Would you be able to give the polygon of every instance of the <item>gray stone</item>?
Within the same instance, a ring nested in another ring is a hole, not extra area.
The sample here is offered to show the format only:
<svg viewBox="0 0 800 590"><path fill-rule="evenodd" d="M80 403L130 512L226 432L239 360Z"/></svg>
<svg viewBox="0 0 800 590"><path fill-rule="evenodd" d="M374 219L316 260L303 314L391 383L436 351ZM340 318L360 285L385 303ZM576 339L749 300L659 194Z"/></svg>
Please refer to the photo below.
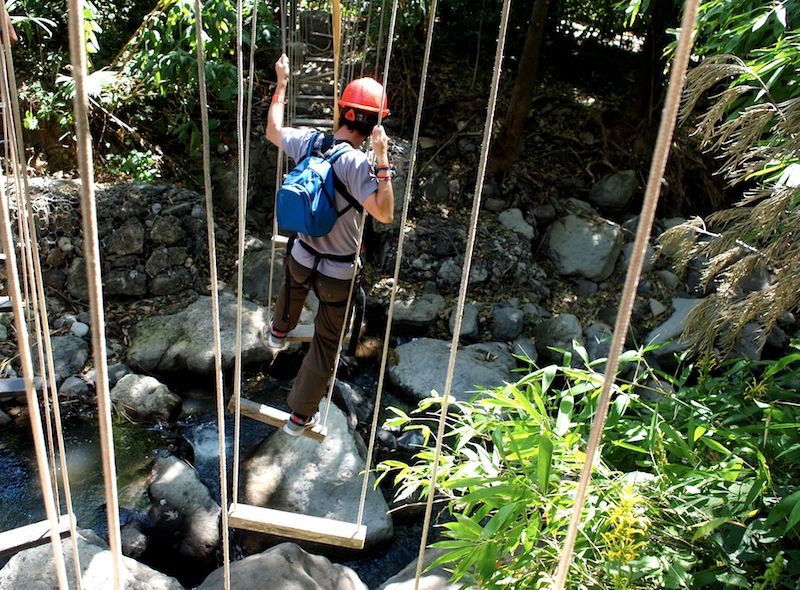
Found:
<svg viewBox="0 0 800 590"><path fill-rule="evenodd" d="M173 216L162 216L156 218L150 231L150 239L157 244L171 246L180 243L185 240L186 236L179 219Z"/></svg>
<svg viewBox="0 0 800 590"><path fill-rule="evenodd" d="M209 375L215 370L214 343L211 308L211 297L199 297L195 302L176 314L146 318L134 326L130 333L131 339L126 362L129 366L141 368L141 372L159 374L186 370L191 372ZM244 299L242 303L242 361L245 365L271 361L275 355L261 343L259 333L267 322L266 309ZM221 291L219 296L222 361L224 370L233 367L236 346L237 298L228 291Z"/></svg>
<svg viewBox="0 0 800 590"><path fill-rule="evenodd" d="M139 422L152 423L168 422L175 419L180 411L182 402L180 397L173 393L155 378L150 376L129 374L122 377L110 392L111 401L115 404L116 408L129 417Z"/></svg>
<svg viewBox="0 0 800 590"><path fill-rule="evenodd" d="M168 546L179 554L191 558L205 558L215 551L220 542L219 522L222 508L211 498L209 491L201 481L196 471L181 459L174 456L159 457L153 462L149 479L149 493L152 503L148 512L154 528L153 537L161 536Z"/></svg>
<svg viewBox="0 0 800 590"><path fill-rule="evenodd" d="M469 340L476 340L479 336L479 309L473 304L466 303L464 306L460 329L460 337ZM453 334L456 326L456 308L454 308L450 314L449 325L450 333Z"/></svg>
<svg viewBox="0 0 800 590"><path fill-rule="evenodd" d="M426 338L421 338L399 346L395 350L398 362L389 368L388 376L393 385L408 395L418 400L428 398L433 390L443 396L450 355L450 342ZM472 397L479 387L496 387L516 380L512 372L516 367L516 362L506 345L498 343L479 343L458 349L456 356L453 381L451 385L451 395L458 400L466 400Z"/></svg>
<svg viewBox="0 0 800 590"><path fill-rule="evenodd" d="M589 200L593 203L606 209L619 210L626 208L631 203L638 184L636 173L632 170L626 170L624 171L616 172L602 179L596 184L592 188L589 193Z"/></svg>
<svg viewBox="0 0 800 590"><path fill-rule="evenodd" d="M492 334L496 340L511 342L521 335L524 327L524 312L520 309L509 307L499 307L494 309L492 320Z"/></svg>
<svg viewBox="0 0 800 590"><path fill-rule="evenodd" d="M82 397L88 396L90 390L87 382L76 376L71 376L64 380L64 381L59 388L59 395L65 396L69 398Z"/></svg>
<svg viewBox="0 0 800 590"><path fill-rule="evenodd" d="M84 302L88 301L88 294L86 270L85 258L78 257L73 260L67 272L66 287L67 291L72 298ZM104 276L104 281L108 280Z"/></svg>
<svg viewBox="0 0 800 590"><path fill-rule="evenodd" d="M352 569L332 562L324 557L308 553L295 544L286 542L276 546L262 553L251 555L230 564L230 590L251 590L267 586L274 590L368 590L367 586L361 581ZM195 590L221 590L224 586L224 568L219 568L210 574Z"/></svg>
<svg viewBox="0 0 800 590"><path fill-rule="evenodd" d="M426 325L435 320L443 309L444 310L446 304L444 299L441 295L426 293L419 297L405 300L395 300L393 319L400 324L415 325Z"/></svg>
<svg viewBox="0 0 800 590"><path fill-rule="evenodd" d="M548 363L561 364L563 360L563 353L550 349L555 348L568 351L573 351L573 340L581 341L584 333L577 317L572 314L561 314L545 320L534 326L534 333L537 349L542 359Z"/></svg>
<svg viewBox="0 0 800 590"><path fill-rule="evenodd" d="M52 546L47 544L17 553L0 572L0 590L18 590L22 588L29 590L47 590L59 587ZM81 570L81 583L83 590L107 590L114 587L114 573L113 556L106 543L90 530L79 530L76 539ZM152 569L136 560L123 556L121 572L122 576L122 588L128 590L184 590L182 585L175 579ZM76 582L75 565L71 541L65 538L62 542L63 556L66 568L68 581Z"/></svg>
<svg viewBox="0 0 800 590"><path fill-rule="evenodd" d="M147 276L143 271L133 268L131 269L117 269L104 273L103 282L105 295L112 296L143 297L147 295Z"/></svg>
<svg viewBox="0 0 800 590"><path fill-rule="evenodd" d="M512 208L502 212L499 216L500 223L505 227L521 234L528 240L532 240L535 234L534 228L523 217L522 211L516 208Z"/></svg>
<svg viewBox="0 0 800 590"><path fill-rule="evenodd" d="M82 371L89 358L89 347L85 340L73 335L66 335L64 336L52 336L51 341L53 355L54 371L55 381L59 384L64 381L67 377L74 375ZM32 353L34 360L34 367L39 367L38 356L38 349L33 349Z"/></svg>
<svg viewBox="0 0 800 590"><path fill-rule="evenodd" d="M144 250L144 243L145 229L139 220L133 217L128 219L118 228L113 231L109 240L107 248L109 254L123 256L133 254L141 254Z"/></svg>
<svg viewBox="0 0 800 590"><path fill-rule="evenodd" d="M462 579L457 583L451 582L449 574L442 565L432 569L428 569L433 561L442 555L445 551L438 549L426 549L424 556L424 563L423 572L420 578L419 585L416 585L416 574L418 559L410 563L401 571L384 582L377 590L480 590L478 585L469 585L469 578Z"/></svg>
<svg viewBox="0 0 800 590"><path fill-rule="evenodd" d="M682 340L681 336L684 329L687 316L703 300L697 299L686 299L674 298L671 303L674 311L670 317L658 327L650 331L645 340L645 345L663 345L653 351L654 356L658 359L671 358L674 354L685 350L687 346L686 342Z"/></svg>
<svg viewBox="0 0 800 590"><path fill-rule="evenodd" d="M566 276L578 275L593 281L602 281L609 277L613 272L622 247L622 234L618 224L602 219L586 219L572 214L552 224L549 239L549 255L555 264L559 273Z"/></svg>
<svg viewBox="0 0 800 590"><path fill-rule="evenodd" d="M357 521L363 483L362 473L366 465L366 447L361 436L350 427L344 414L337 406L331 404L326 421L327 435L322 443L303 437L291 438L281 430L275 431L264 440L243 463L240 470L241 490L241 503L352 523ZM366 551L372 550L393 539L393 526L386 502L380 490L375 488L374 474L370 471L362 523L367 527ZM257 534L246 541L248 551L261 550L268 540ZM323 413L326 403L324 399L321 406Z"/></svg>

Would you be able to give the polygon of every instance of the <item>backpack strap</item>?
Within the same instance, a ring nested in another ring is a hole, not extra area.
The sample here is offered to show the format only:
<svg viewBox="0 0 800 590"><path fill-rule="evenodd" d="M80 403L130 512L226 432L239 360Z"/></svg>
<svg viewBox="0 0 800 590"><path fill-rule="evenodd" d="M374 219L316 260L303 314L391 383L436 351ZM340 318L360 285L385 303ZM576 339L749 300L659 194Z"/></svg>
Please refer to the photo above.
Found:
<svg viewBox="0 0 800 590"><path fill-rule="evenodd" d="M325 134L322 139L319 150L323 157L327 159L330 164L333 175L333 181L335 190L343 196L347 200L348 204L343 210L338 212L339 218L352 207L356 209L359 213L363 213L363 206L353 197L344 184L338 177L332 165L334 161L340 157L348 149L338 149L328 156L328 152L336 145L333 134ZM319 133L311 139L310 146L315 145L320 134ZM351 143L345 141L350 147L350 149L354 149Z"/></svg>

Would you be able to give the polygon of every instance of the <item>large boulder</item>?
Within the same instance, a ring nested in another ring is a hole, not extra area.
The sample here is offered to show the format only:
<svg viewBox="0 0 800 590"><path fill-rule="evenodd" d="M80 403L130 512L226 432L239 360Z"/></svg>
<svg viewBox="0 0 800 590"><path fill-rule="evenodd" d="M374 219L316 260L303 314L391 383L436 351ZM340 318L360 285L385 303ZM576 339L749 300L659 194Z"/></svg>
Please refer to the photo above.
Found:
<svg viewBox="0 0 800 590"><path fill-rule="evenodd" d="M199 298L185 309L173 315L146 318L137 324L131 332L131 345L128 351L128 364L139 368L142 372L159 374L184 371L208 375L215 371L215 342L212 319L212 298L203 296ZM273 360L273 354L262 342L259 335L267 320L267 309L245 300L242 304L242 359L244 364L267 362ZM220 325L223 369L233 368L236 348L237 297L229 291L221 291L219 299Z"/></svg>
<svg viewBox="0 0 800 590"><path fill-rule="evenodd" d="M277 590L368 590L367 586L361 581L353 570L345 566L335 564L326 558L308 553L294 543L286 542L261 553L252 555L230 564L230 590L248 590L267 587ZM224 586L224 568L219 568L210 574L195 590L222 590Z"/></svg>
<svg viewBox="0 0 800 590"><path fill-rule="evenodd" d="M451 342L427 338L420 338L399 346L395 349L397 361L387 372L392 384L407 395L417 400L428 398L433 390L443 395L449 362ZM478 343L457 350L451 394L454 398L460 400L468 400L481 387L491 388L516 381L513 371L516 367L516 362L507 345L498 343Z"/></svg>
<svg viewBox="0 0 800 590"><path fill-rule="evenodd" d="M353 431L341 409L331 405L326 423L327 435L321 444L307 437L291 438L280 430L273 432L253 452L240 468L240 501L245 504L330 519L342 522L356 523L362 491L366 452L362 437ZM367 528L365 551L373 550L393 539L393 526L386 502L380 490L375 489L374 475L370 472L362 522ZM260 535L250 537L246 543L248 552L261 551L271 540Z"/></svg>
<svg viewBox="0 0 800 590"><path fill-rule="evenodd" d="M31 590L59 588L53 551L50 543L17 553L0 572L0 590L15 590L26 589ZM81 571L81 583L83 590L107 590L114 587L114 576L113 557L106 543L90 530L79 530L76 540ZM182 585L175 579L152 569L136 560L122 556L122 577L124 590L184 590ZM62 550L67 572L67 580L71 583L75 582L75 565L71 539L67 538L62 541Z"/></svg>
<svg viewBox="0 0 800 590"><path fill-rule="evenodd" d="M149 512L154 529L152 539L185 557L201 559L209 556L217 547L220 541L219 521L222 509L211 497L208 489L200 480L196 471L182 460L174 456L160 457L154 461L151 468L149 490L152 503Z"/></svg>

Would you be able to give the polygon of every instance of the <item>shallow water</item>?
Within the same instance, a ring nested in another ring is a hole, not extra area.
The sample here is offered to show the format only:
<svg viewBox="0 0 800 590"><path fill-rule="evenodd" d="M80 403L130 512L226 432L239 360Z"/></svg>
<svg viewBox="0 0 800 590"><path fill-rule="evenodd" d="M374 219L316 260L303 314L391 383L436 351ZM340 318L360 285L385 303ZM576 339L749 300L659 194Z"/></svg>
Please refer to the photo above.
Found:
<svg viewBox="0 0 800 590"><path fill-rule="evenodd" d="M148 506L147 481L148 464L155 457L169 453L169 447L184 439L191 444L192 463L216 502L221 503L219 468L220 444L215 400L205 387L188 385L180 394L185 399L180 421L169 431L156 427L148 428L119 420L114 423L114 449L118 481L119 503L122 523L145 514ZM0 471L3 475L3 484L0 488L0 530L7 530L46 519L30 434L21 426L3 431L0 441ZM79 527L94 529L102 538L107 536L104 480L101 467L99 435L96 423L88 420L74 420L64 426L66 452L73 508ZM331 559L352 568L370 589L376 588L416 558L421 534L421 523L396 523L394 542L377 553L361 558ZM240 461L275 428L243 417L240 424L239 443ZM168 559L177 570L164 572L177 577L188 589L200 582L220 562L218 556L198 568L198 564L181 564L173 558ZM225 452L230 490L234 454L234 417L225 411ZM272 382L273 391L265 393L272 405L285 408L286 384ZM375 376L367 374L359 377L359 386L375 388ZM241 549L235 545L235 531L231 538L233 556L242 556ZM62 510L65 505L63 489L60 493Z"/></svg>

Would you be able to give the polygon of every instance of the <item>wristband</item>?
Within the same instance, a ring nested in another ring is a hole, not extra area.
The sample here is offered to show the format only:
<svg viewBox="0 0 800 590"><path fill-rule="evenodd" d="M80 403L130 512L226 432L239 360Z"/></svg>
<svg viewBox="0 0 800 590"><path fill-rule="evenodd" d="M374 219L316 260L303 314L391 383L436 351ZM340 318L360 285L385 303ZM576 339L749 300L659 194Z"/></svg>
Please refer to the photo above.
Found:
<svg viewBox="0 0 800 590"><path fill-rule="evenodd" d="M378 182L382 182L391 181L392 177L391 175L387 176L377 176L377 180Z"/></svg>
<svg viewBox="0 0 800 590"><path fill-rule="evenodd" d="M383 166L377 166L373 169L377 172L383 170L390 170L391 167L390 164L387 164Z"/></svg>
<svg viewBox="0 0 800 590"><path fill-rule="evenodd" d="M286 99L285 95L283 95L273 94L272 99L273 102L277 102L280 104L285 104L286 100Z"/></svg>

